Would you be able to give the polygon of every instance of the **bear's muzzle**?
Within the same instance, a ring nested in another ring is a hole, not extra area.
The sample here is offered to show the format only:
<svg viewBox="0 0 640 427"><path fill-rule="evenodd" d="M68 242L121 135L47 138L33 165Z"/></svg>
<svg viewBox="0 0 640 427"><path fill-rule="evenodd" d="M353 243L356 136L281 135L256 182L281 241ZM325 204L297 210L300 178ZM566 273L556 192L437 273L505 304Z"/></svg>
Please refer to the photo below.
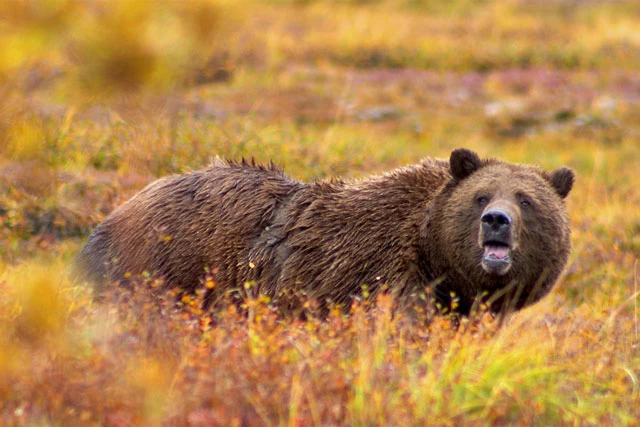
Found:
<svg viewBox="0 0 640 427"><path fill-rule="evenodd" d="M484 270L489 274L502 275L506 274L511 267L512 261L511 254L517 245L517 241L514 237L515 221L516 216L507 205L499 206L494 205L488 207L483 213L480 220L481 223L479 237L479 243L483 250L483 254L481 263Z"/></svg>

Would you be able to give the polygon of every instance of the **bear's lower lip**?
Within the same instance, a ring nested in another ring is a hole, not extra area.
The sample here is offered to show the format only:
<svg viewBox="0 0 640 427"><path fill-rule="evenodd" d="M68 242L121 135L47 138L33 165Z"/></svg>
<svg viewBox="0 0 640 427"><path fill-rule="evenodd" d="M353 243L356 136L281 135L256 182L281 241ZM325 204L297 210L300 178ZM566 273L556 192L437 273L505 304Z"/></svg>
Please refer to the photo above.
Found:
<svg viewBox="0 0 640 427"><path fill-rule="evenodd" d="M511 248L507 245L495 242L486 242L483 247L484 252L482 259L482 266L485 271L490 274L503 275L507 273L511 266Z"/></svg>

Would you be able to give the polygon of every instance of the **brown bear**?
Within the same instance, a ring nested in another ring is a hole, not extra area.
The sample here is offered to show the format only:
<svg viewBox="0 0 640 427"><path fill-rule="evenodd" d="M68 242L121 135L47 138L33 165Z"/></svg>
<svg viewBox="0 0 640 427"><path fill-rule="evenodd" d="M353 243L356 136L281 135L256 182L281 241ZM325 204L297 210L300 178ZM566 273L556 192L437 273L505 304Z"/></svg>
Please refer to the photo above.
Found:
<svg viewBox="0 0 640 427"><path fill-rule="evenodd" d="M467 148L452 151L449 160L431 159L363 180L349 182L334 180L307 184L290 178L274 165L262 166L249 162L217 162L204 170L158 179L115 210L95 229L78 258L83 277L97 283L125 282L145 272L163 279L165 283L193 292L202 283L207 271L214 276L215 285L204 298L210 304L251 282L256 291L291 305L291 295L304 295L326 308L328 303L349 307L354 299L386 289L402 300L417 301L434 294L439 307L467 315L476 301L484 300L494 312L517 310L539 300L550 291L566 263L570 249L570 232L564 201L573 186L574 172L565 166L548 173L535 166L514 164L492 159L483 160Z"/></svg>

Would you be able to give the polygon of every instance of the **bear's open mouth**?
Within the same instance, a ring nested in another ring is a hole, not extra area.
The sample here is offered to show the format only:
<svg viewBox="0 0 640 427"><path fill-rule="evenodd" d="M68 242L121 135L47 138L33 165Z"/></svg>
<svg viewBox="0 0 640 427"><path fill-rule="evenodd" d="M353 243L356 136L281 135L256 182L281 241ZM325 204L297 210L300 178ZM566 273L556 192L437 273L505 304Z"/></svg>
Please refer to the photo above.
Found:
<svg viewBox="0 0 640 427"><path fill-rule="evenodd" d="M484 254L483 252L482 263L483 269L489 274L505 275L510 268L511 264L511 247L507 243L496 241L488 241L483 244Z"/></svg>

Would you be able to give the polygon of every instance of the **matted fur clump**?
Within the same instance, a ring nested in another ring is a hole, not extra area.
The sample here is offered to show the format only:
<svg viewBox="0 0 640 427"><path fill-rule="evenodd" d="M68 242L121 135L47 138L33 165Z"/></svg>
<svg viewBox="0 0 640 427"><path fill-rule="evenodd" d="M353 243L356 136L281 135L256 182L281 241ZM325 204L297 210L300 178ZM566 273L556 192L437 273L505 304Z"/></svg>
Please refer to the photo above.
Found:
<svg viewBox="0 0 640 427"><path fill-rule="evenodd" d="M404 305L434 300L439 306L467 314L479 297L495 312L516 310L539 300L550 291L566 263L570 249L570 232L564 201L574 182L574 172L565 166L548 173L535 166L513 164L493 159L481 160L474 152L464 149L453 150L449 160L430 159L361 181L304 183L288 177L278 167L218 161L204 170L158 179L115 210L92 233L78 259L79 270L85 279L100 284L127 283L145 272L190 292L202 283L207 273L215 282L204 298L211 305L251 281L256 291L285 306L295 305L295 295L316 301L322 309L331 303L349 307L354 298L387 289Z"/></svg>

